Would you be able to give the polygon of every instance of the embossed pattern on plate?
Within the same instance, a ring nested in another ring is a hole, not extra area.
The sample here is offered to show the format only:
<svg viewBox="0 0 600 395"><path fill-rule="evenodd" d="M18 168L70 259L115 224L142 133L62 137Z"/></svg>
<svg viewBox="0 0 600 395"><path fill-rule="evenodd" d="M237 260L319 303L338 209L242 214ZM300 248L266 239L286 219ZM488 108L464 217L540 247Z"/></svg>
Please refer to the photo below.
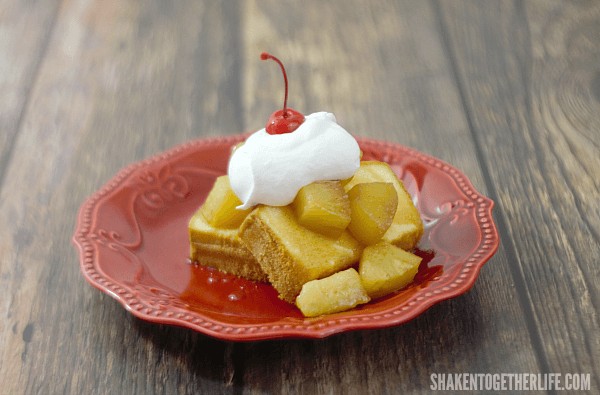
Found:
<svg viewBox="0 0 600 395"><path fill-rule="evenodd" d="M425 225L425 233L416 252L424 258L414 282L405 289L349 311L315 318L304 318L295 307L278 299L274 290L268 284L258 284L187 263L188 249L187 221L203 201L217 176L225 173L231 148L248 135L233 136L192 141L151 158L131 165L121 171L82 205L73 239L80 252L80 264L83 275L90 284L115 298L135 316L152 322L179 325L225 340L257 340L290 337L322 338L342 331L380 328L400 324L415 317L437 302L462 294L472 287L482 266L497 251L499 239L492 215L493 202L476 191L468 179L458 170L442 161L398 144L359 138L364 160L380 160L388 162L405 184L420 212Z"/></svg>

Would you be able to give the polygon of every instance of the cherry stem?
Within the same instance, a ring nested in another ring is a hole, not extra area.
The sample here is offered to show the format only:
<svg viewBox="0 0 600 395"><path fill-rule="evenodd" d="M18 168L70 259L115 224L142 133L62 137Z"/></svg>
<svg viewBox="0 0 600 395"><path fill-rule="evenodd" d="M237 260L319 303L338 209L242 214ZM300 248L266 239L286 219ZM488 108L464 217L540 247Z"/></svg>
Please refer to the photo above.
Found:
<svg viewBox="0 0 600 395"><path fill-rule="evenodd" d="M280 67L282 71L284 79L285 88L285 92L283 108L283 118L287 118L288 114L287 113L287 109L288 87L288 81L286 72L283 63L276 57L266 52L262 52L260 56L261 61L262 60L266 60L270 59L275 61Z"/></svg>

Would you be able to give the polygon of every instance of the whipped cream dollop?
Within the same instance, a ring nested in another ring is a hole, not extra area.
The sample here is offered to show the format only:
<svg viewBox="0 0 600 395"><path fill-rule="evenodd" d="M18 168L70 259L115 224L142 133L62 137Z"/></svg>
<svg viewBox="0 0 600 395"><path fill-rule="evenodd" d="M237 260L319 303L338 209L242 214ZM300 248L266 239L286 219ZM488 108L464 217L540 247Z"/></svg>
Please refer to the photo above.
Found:
<svg viewBox="0 0 600 395"><path fill-rule="evenodd" d="M245 209L261 204L276 206L289 205L302 187L316 181L339 180L351 177L360 166L360 151L357 141L345 129L338 125L333 114L325 112L318 112L306 116L304 122L294 131L290 133L270 135L263 128L250 136L245 143L234 151L230 160L228 171L231 187L243 204L237 208Z"/></svg>

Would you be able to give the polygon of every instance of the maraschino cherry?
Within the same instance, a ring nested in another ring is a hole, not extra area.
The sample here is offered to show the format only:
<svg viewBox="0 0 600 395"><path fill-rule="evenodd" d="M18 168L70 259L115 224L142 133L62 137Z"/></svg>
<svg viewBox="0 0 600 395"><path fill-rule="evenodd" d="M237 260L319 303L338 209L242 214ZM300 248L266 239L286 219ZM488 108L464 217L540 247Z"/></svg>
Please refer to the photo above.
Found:
<svg viewBox="0 0 600 395"><path fill-rule="evenodd" d="M271 115L267 123L266 128L267 133L272 134L270 135L289 133L295 130L303 123L305 119L304 115L297 111L287 107L288 89L288 82L285 69L281 61L277 58L269 53L263 52L260 56L261 60L266 60L271 59L278 63L283 73L285 88L285 92L283 109L275 112Z"/></svg>

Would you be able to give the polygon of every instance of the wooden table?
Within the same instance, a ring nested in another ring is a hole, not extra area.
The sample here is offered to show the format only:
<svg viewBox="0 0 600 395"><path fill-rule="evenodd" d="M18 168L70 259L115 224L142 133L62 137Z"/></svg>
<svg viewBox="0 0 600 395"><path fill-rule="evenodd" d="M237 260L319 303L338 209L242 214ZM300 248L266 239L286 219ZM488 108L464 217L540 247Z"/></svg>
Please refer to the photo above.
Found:
<svg viewBox="0 0 600 395"><path fill-rule="evenodd" d="M596 1L328 1L193 1L49 0L41 2L0 1L0 393L144 394L149 393L429 393L432 373L590 373L592 391L600 389L599 283L600 239L600 3ZM264 49L277 55L288 65L291 106L305 113L328 109L353 134L400 143L445 160L463 171L478 189L496 202L495 215L502 243L468 294L438 304L405 325L380 330L348 332L320 340L294 339L245 343L223 342L184 328L153 324L134 318L109 296L94 289L83 280L71 240L79 206L122 167L191 139L250 131L262 127L270 113L281 106L282 84L277 68L258 59Z"/></svg>

